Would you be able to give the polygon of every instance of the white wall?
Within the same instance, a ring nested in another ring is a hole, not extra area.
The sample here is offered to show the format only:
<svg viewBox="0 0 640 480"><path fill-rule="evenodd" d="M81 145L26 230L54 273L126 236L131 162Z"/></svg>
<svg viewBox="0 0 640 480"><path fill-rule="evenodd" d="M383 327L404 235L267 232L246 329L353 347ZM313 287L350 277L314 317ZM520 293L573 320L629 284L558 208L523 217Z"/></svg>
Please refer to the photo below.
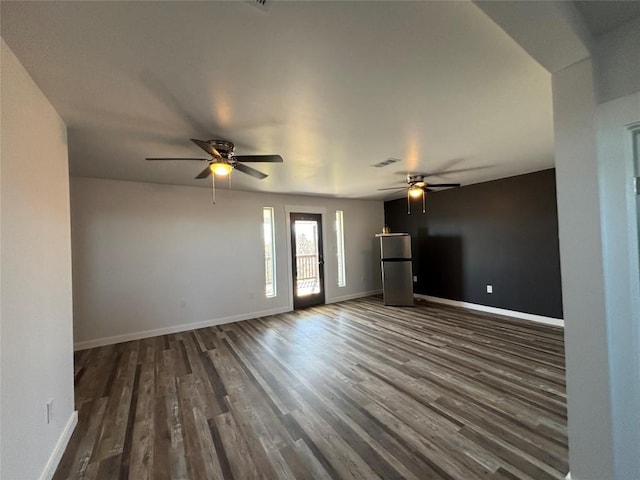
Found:
<svg viewBox="0 0 640 480"><path fill-rule="evenodd" d="M590 202L599 200L599 214L591 214L591 223L600 225L600 235L590 231L593 227L583 226L569 234L577 237L589 231L595 238L601 237L600 266L596 267L593 259L583 266L585 276L603 276L605 314L601 320L599 310L591 311L585 316L576 310L576 321L586 319L588 323L580 325L579 334L593 338L597 335L600 353L589 353L588 343L572 356L567 352L567 375L575 385L579 376L593 384L600 382L598 390L608 387L607 402L599 395L590 398L583 389L573 395L583 395L572 400L569 392L569 416L570 432L580 430L580 436L570 438L570 461L572 478L579 480L598 478L596 467L611 464L613 471L605 478L620 479L637 478L640 472L640 304L637 207L632 181L634 176L632 138L629 124L640 124L640 18L630 22L596 39L593 46L593 70L583 70L573 85L565 83L562 97L566 100L594 79L595 111L589 98L588 106L575 104L558 105L573 117L584 116L583 121L595 123L598 186L582 197ZM566 182L572 183L586 176L592 179L593 153L590 149L589 155L573 158L573 165L587 172L566 171ZM591 143L591 124L588 129L576 130L574 138L556 136L557 144L569 142ZM612 441L611 449L602 450L600 441ZM576 328L565 331L568 338L576 333ZM591 433L585 430L585 424L596 427ZM579 202L575 202L573 216L584 217L576 213ZM561 72L555 79L566 78L566 72ZM587 212L591 209L582 201L582 208ZM582 411L576 412L576 403L580 404ZM565 158L557 158L557 164L564 162ZM581 147L573 147L576 154ZM600 440L596 443L592 434Z"/></svg>
<svg viewBox="0 0 640 480"><path fill-rule="evenodd" d="M553 75L556 163L563 291L571 477L580 480L605 478L618 479L634 478L640 471L640 460L637 449L640 444L640 336L638 299L640 295L638 255L638 231L636 205L633 190L633 167L632 134L627 125L640 122L640 94L636 93L597 105L592 60L584 60ZM618 77L609 77L608 95L617 97L629 88L630 83ZM596 71L595 79L605 80L609 74ZM640 91L640 79L636 80L634 88ZM629 77L626 70L619 75Z"/></svg>
<svg viewBox="0 0 640 480"><path fill-rule="evenodd" d="M72 177L71 185L74 291L74 335L77 348L192 328L199 324L212 324L245 319L291 309L285 210L295 207L324 211L325 286L327 303L380 290L380 272L374 235L383 227L383 203L379 202L268 194L221 190L217 190L217 205L212 205L210 189L203 188ZM264 249L262 241L262 209L265 205L274 207L276 220L277 298L264 297ZM344 210L347 287L337 287L336 243L334 226L336 209Z"/></svg>
<svg viewBox="0 0 640 480"><path fill-rule="evenodd" d="M1 347L0 351L1 403L1 478L14 480L48 478L55 467L75 423L73 391L71 252L66 126L8 47L2 40L1 113L2 120L1 143L1 262ZM46 402L53 399L53 416L50 424L46 424Z"/></svg>
<svg viewBox="0 0 640 480"><path fill-rule="evenodd" d="M581 479L614 479L611 417L609 366L602 258L603 254L600 229L601 219L599 197L596 131L596 106L591 59L586 59L552 75L553 91L557 195L565 336L566 371L568 412L569 460L572 478Z"/></svg>
<svg viewBox="0 0 640 480"><path fill-rule="evenodd" d="M632 478L640 475L640 384L640 267L638 257L638 235L637 206L633 184L634 171L633 132L628 126L634 124L634 131L640 131L640 92L598 105L598 156L600 197L602 212L602 231L604 254L604 272L606 299L608 343L612 405L612 419L616 478Z"/></svg>

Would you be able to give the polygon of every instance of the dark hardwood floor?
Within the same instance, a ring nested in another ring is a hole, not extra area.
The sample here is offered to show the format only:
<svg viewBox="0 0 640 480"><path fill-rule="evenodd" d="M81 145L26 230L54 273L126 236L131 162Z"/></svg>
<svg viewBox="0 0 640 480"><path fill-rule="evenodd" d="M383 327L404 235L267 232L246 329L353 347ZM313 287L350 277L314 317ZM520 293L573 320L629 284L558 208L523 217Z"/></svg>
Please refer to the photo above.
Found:
<svg viewBox="0 0 640 480"><path fill-rule="evenodd" d="M56 473L55 479L168 479L341 478L348 479L562 479L568 470L562 329L426 303L413 308L384 307L378 297L372 297L312 309L77 352L75 370L78 425Z"/></svg>

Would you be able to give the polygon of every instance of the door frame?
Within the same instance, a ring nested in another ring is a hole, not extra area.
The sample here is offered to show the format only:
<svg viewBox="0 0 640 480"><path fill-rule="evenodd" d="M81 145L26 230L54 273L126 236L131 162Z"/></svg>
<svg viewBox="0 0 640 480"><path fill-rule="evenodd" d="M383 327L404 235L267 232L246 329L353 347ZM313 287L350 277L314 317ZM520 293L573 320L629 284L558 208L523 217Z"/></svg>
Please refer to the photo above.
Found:
<svg viewBox="0 0 640 480"><path fill-rule="evenodd" d="M295 212L291 212L289 218L294 217L293 221L308 221L313 222L320 231L316 233L316 244L318 256L317 273L319 292L303 296L299 296L298 287L298 277L297 258L298 254L296 241L297 235L294 228L290 229L291 244L292 250L291 255L292 267L292 277L294 288L293 302L294 310L306 308L326 304L326 292L324 286L324 262L323 227L322 228L323 218L322 214ZM296 256L293 255L295 249Z"/></svg>
<svg viewBox="0 0 640 480"><path fill-rule="evenodd" d="M322 239L323 247L324 269L323 288L325 295L325 304L328 303L327 298L327 284L326 280L327 274L327 227L326 221L327 215L327 209L323 207L311 206L306 206L284 205L285 212L286 230L287 260L288 306L291 311L294 307L293 290L293 267L292 258L291 231L291 224L290 213L303 213L320 214L322 217L321 227L322 225Z"/></svg>

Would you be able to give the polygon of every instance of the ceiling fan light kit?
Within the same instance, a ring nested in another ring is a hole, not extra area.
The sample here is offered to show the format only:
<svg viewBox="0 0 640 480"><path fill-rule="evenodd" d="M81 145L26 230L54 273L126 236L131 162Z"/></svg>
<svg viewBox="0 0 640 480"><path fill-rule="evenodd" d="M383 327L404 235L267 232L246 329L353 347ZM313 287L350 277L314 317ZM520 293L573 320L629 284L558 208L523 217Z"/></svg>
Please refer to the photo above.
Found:
<svg viewBox="0 0 640 480"><path fill-rule="evenodd" d="M418 198L423 195L424 192L422 186L416 185L412 185L408 190L408 194L413 198Z"/></svg>
<svg viewBox="0 0 640 480"><path fill-rule="evenodd" d="M217 161L219 162L211 163L209 166L210 171L214 174L221 176L226 176L230 174L233 169L232 165L228 163Z"/></svg>
<svg viewBox="0 0 640 480"><path fill-rule="evenodd" d="M422 197L422 214L426 213L426 193L424 183L423 181L423 186L411 185L407 191L407 200L408 214L411 214L411 198L417 198Z"/></svg>

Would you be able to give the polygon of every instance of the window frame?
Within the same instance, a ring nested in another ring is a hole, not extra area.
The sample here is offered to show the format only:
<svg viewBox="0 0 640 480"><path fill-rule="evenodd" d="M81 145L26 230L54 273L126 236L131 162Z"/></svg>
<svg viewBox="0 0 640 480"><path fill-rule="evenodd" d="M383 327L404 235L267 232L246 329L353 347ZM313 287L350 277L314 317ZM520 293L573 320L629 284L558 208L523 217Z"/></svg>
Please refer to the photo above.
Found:
<svg viewBox="0 0 640 480"><path fill-rule="evenodd" d="M337 283L338 287L346 287L347 283L346 274L346 256L344 244L344 210L336 210L335 228L336 230L336 246L337 268Z"/></svg>
<svg viewBox="0 0 640 480"><path fill-rule="evenodd" d="M276 259L275 228L275 212L273 207L263 207L262 236L265 262L264 265L265 269L264 278L264 288L265 298L272 298L277 297L277 282ZM267 238L270 242L270 252L267 252L268 247ZM269 227L270 233L270 238L268 238L267 226ZM269 268L271 271L271 282L269 282Z"/></svg>

